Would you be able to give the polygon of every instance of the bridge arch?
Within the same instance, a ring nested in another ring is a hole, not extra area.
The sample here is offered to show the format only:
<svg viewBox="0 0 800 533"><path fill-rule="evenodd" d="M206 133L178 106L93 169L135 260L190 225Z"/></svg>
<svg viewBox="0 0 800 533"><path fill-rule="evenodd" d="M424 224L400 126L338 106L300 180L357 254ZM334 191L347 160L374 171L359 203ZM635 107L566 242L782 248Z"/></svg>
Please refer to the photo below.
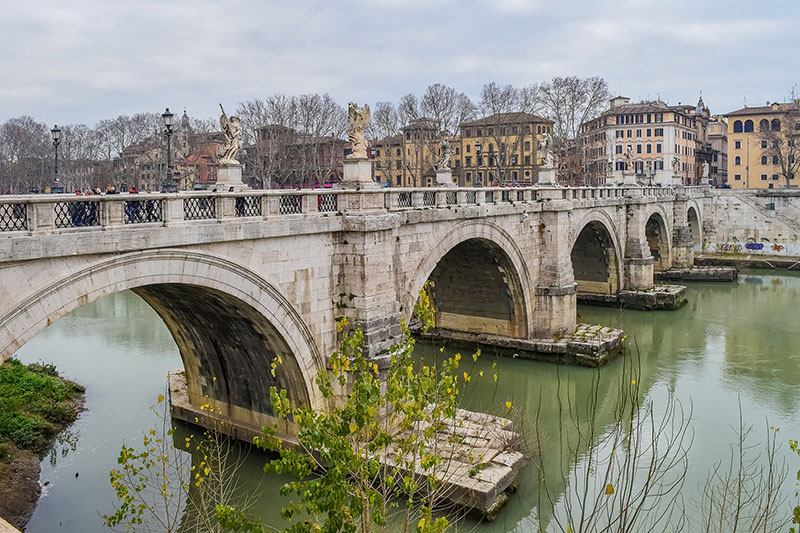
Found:
<svg viewBox="0 0 800 533"><path fill-rule="evenodd" d="M654 210L649 216L645 224L645 235L653 260L653 271L662 271L669 270L672 266L671 241L671 235L667 223L667 219L661 210Z"/></svg>
<svg viewBox="0 0 800 533"><path fill-rule="evenodd" d="M480 333L491 333L521 338L526 338L532 327L531 320L533 312L530 298L532 287L529 270L523 254L512 237L499 225L485 221L466 221L432 239L434 244L426 253L410 278L403 313L407 321L411 316L418 293L427 281L432 281L431 294L436 314L437 327Z"/></svg>
<svg viewBox="0 0 800 533"><path fill-rule="evenodd" d="M622 267L622 254L616 227L610 216L603 210L593 210L588 213L574 226L575 230L570 242L570 255L574 279L578 292L605 294L616 294L622 287L623 274Z"/></svg>
<svg viewBox="0 0 800 533"><path fill-rule="evenodd" d="M702 231L701 217L699 208L695 202L690 202L687 211L687 221L690 231L692 239L695 243L695 247L699 247L702 249L703 240Z"/></svg>
<svg viewBox="0 0 800 533"><path fill-rule="evenodd" d="M213 401L221 413L258 428L270 419L269 386L285 387L294 403L321 407L324 402L314 388L314 379L323 365L323 359L309 329L288 300L273 286L251 271L220 257L190 251L164 249L130 253L93 263L70 272L23 299L15 309L0 318L0 359L5 359L50 324L77 308L109 294L129 289L144 299L164 321L178 346L184 364L190 401L196 406ZM279 355L282 361L275 378L270 375L270 367Z"/></svg>

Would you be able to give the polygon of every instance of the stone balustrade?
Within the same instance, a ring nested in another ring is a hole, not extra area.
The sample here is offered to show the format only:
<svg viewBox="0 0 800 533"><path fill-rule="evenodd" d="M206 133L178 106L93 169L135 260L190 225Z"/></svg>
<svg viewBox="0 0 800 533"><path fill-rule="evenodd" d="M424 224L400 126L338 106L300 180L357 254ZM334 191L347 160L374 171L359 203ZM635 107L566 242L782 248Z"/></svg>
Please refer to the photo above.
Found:
<svg viewBox="0 0 800 533"><path fill-rule="evenodd" d="M195 192L74 196L68 195L18 195L0 196L0 232L37 232L98 226L107 227L134 225L160 226L183 221L219 221L227 219L262 217L284 217L296 215L340 215L347 212L370 211L397 211L511 204L548 202L549 209L561 210L588 206L587 202L606 201L616 202L634 199L670 200L679 195L686 197L700 197L708 191L708 187L684 187L679 189L656 187L552 187L413 188L367 190L253 190L238 192ZM567 204L553 205L557 200L566 200Z"/></svg>

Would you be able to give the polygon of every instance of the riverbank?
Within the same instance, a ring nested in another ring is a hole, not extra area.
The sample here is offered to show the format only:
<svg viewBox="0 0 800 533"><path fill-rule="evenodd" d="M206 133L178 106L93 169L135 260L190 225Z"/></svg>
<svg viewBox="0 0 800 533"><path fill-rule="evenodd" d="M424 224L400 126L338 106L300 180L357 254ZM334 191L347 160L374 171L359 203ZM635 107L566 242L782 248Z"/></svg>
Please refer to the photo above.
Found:
<svg viewBox="0 0 800 533"><path fill-rule="evenodd" d="M800 257L794 256L774 256L747 254L726 253L719 254L699 254L695 255L694 260L695 265L700 267L711 266L730 266L742 269L761 269L784 270L800 270Z"/></svg>
<svg viewBox="0 0 800 533"><path fill-rule="evenodd" d="M39 481L41 460L54 443L58 434L75 421L83 406L85 388L80 385L59 377L53 365L33 363L27 366L15 360L10 360L0 365L0 516L18 529L24 529L34 510L41 492Z"/></svg>

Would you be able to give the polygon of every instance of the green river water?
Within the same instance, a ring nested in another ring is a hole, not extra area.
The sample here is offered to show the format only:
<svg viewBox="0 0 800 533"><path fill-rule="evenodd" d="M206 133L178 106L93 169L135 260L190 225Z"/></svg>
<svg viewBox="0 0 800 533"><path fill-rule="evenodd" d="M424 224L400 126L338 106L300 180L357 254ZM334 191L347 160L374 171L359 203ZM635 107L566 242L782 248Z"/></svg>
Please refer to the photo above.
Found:
<svg viewBox="0 0 800 533"><path fill-rule="evenodd" d="M779 427L780 460L785 459L791 472L784 486L789 506L794 504L794 473L800 468L800 458L791 455L787 440L800 438L800 422L796 384L800 382L800 329L796 324L800 300L800 275L755 271L744 273L737 284L689 284L688 305L675 312L642 312L580 306L578 321L624 328L630 345L638 345L641 361L639 380L643 398L669 402L668 391L693 410L691 429L694 438L689 457L689 469L683 492L686 501L694 498L713 463L725 458L737 435L731 428L738 424L740 401L743 420L754 427L755 442L762 441L766 426ZM62 374L86 386L86 410L42 463L43 495L27 530L34 533L54 531L75 532L104 531L101 515L113 511L114 497L108 480L124 440L139 446L142 432L157 422L148 408L164 390L166 372L182 364L172 337L155 313L133 293L122 292L89 304L55 323L23 347L15 356L24 362L54 362ZM562 393L577 399L588 393L595 371L518 359L499 358L499 383L486 379L467 390L468 407L502 413L507 399L514 403L522 432L528 433L540 404L540 428L544 434L556 434L554 411L558 379ZM520 488L494 523L477 525L477 531L531 531L534 525L539 494L532 466L520 473ZM260 494L253 511L273 526L280 526L278 488L285 480L263 474L264 455L252 451L242 472L245 488ZM618 358L600 371L599 418L609 417L624 360ZM495 357L486 351L473 370L489 369ZM420 343L418 349L432 358L439 350ZM552 442L541 453L552 453Z"/></svg>

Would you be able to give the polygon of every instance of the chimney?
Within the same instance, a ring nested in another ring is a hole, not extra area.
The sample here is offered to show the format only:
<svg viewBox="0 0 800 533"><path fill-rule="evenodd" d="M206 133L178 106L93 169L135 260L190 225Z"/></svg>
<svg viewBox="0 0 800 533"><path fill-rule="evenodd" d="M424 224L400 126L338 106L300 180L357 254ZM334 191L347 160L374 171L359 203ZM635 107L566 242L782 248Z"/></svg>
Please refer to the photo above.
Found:
<svg viewBox="0 0 800 533"><path fill-rule="evenodd" d="M630 102L630 98L622 96L618 96L616 97L611 99L610 102L610 108L615 108L615 107L627 104Z"/></svg>

